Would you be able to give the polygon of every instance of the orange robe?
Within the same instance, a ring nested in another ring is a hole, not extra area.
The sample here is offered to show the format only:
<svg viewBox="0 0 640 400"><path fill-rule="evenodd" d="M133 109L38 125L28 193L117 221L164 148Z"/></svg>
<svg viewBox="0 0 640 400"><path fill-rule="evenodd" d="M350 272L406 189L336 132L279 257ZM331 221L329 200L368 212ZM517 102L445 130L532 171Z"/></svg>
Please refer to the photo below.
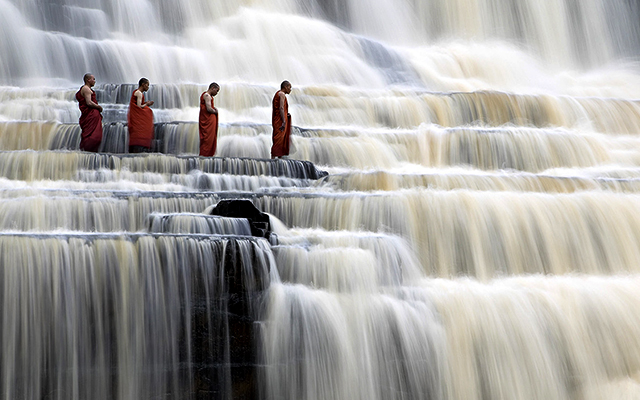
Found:
<svg viewBox="0 0 640 400"><path fill-rule="evenodd" d="M218 121L218 114L208 113L204 98L206 92L202 92L200 99L199 126L200 150L200 156L212 157L215 154L217 145ZM210 107L214 108L214 101L212 96Z"/></svg>
<svg viewBox="0 0 640 400"><path fill-rule="evenodd" d="M286 96L284 98L284 113L287 119L284 131L280 130L283 122L280 113L280 98L279 93L282 91L277 91L273 99L272 106L272 126L273 130L272 137L273 144L271 150L271 158L280 157L289 155L291 124L291 117L288 111L288 102Z"/></svg>
<svg viewBox="0 0 640 400"><path fill-rule="evenodd" d="M140 146L151 149L152 145L152 141L154 136L153 111L146 105L143 109L137 105L135 94L132 94L130 101L127 122L128 120L129 142L129 146ZM145 101L144 94L143 92L142 103L143 105Z"/></svg>
<svg viewBox="0 0 640 400"><path fill-rule="evenodd" d="M81 128L81 136L80 149L86 151L97 152L101 143L103 135L102 116L98 109L88 107L85 99L81 94L80 89L75 96L78 102L81 113L79 124ZM95 92L92 89L91 100L98 105Z"/></svg>

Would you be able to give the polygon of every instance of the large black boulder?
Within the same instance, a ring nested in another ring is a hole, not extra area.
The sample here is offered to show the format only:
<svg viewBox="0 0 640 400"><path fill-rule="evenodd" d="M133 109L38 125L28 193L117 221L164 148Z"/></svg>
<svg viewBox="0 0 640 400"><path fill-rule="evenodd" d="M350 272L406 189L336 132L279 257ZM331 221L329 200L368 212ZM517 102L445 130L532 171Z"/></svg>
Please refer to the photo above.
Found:
<svg viewBox="0 0 640 400"><path fill-rule="evenodd" d="M255 206L250 200L233 199L231 200L221 200L211 212L211 215L223 216L233 218L244 218L248 220L251 228L251 232L253 236L269 239L271 235L270 221L269 216L258 209Z"/></svg>

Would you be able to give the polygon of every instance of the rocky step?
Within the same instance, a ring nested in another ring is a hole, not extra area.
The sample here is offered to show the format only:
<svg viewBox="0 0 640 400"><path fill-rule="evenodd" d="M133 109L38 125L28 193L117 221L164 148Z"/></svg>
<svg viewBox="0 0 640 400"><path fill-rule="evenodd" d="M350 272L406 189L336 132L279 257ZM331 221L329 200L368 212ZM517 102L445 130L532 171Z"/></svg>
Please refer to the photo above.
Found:
<svg viewBox="0 0 640 400"><path fill-rule="evenodd" d="M278 176L302 179L317 179L328 174L319 170L310 162L290 159L256 159L233 157L219 157L177 156L154 153L140 154L124 154L92 153L68 151L2 151L0 155L0 176L8 179L28 181L45 179L58 180L74 180L82 170L98 170L103 169L136 172L146 172L172 174L185 174L195 170L210 173L241 175L255 175Z"/></svg>

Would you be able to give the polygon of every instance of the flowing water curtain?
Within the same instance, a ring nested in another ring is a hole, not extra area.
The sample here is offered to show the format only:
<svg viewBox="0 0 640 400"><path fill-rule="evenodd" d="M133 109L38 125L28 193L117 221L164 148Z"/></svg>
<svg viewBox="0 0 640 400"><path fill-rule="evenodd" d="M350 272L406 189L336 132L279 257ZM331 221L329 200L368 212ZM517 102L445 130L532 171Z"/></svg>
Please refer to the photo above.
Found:
<svg viewBox="0 0 640 400"><path fill-rule="evenodd" d="M23 150L27 149L40 150L59 149L64 148L77 149L80 138L80 131L77 125L69 130L67 126L60 126L59 124L51 122L22 122L12 121L12 122L0 122L0 149L5 150ZM59 134L59 130L66 131L71 130L71 132ZM62 135L64 138L57 138Z"/></svg>
<svg viewBox="0 0 640 400"><path fill-rule="evenodd" d="M439 399L444 397L443 381L445 337L434 308L428 298L407 302L391 294L337 294L297 285L276 284L269 292L269 307L262 338L262 355L264 359L265 398L331 399L398 399L416 396L432 399Z"/></svg>
<svg viewBox="0 0 640 400"><path fill-rule="evenodd" d="M365 192L380 191L392 191L420 187L438 190L445 190L464 189L486 191L527 191L551 193L570 193L578 191L605 189L610 191L635 192L640 191L640 182L634 179L617 178L619 179L595 178L568 175L562 176L552 176L544 174L529 174L507 175L502 172L490 172L482 174L464 169L453 169L437 173L433 170L429 171L403 174L384 171L365 172L354 172L342 174L333 174L325 178L321 183L342 191L356 190Z"/></svg>
<svg viewBox="0 0 640 400"><path fill-rule="evenodd" d="M360 250L353 248L342 248L332 249L295 247L279 247L276 253L279 273L282 280L300 284L311 287L340 292L367 291L376 290L380 285L378 278L380 268L373 254L364 250Z"/></svg>
<svg viewBox="0 0 640 400"><path fill-rule="evenodd" d="M640 321L634 311L638 307L637 277L541 277L531 276L496 280L487 285L469 280L430 280L424 282L431 301L435 303L446 336L448 361L443 378L450 399L513 399L555 399L582 398L586 399L633 398L637 390L637 372L640 365L640 343L637 335L640 328Z"/></svg>
<svg viewBox="0 0 640 400"><path fill-rule="evenodd" d="M155 138L158 142L157 151L166 154L199 154L199 140L197 124L193 123L163 123L155 125Z"/></svg>
<svg viewBox="0 0 640 400"><path fill-rule="evenodd" d="M553 399L582 398L592 400L608 398L631 398L637 384L637 372L640 368L640 320L634 311L639 301L636 277L543 277L530 276L498 280L485 284L470 279L448 280L426 280L421 284L386 290L379 294L348 293L312 289L300 285L274 284L269 295L269 312L263 327L262 355L264 359L265 397L311 399L333 398L338 399L400 399L416 397L434 399Z"/></svg>
<svg viewBox="0 0 640 400"><path fill-rule="evenodd" d="M637 307L638 195L607 193L600 189L637 192L637 141L632 137L639 129L638 78L616 71L556 74L555 69L604 65L620 56L637 54L637 28L628 22L637 14L637 4L621 0L560 1L550 4L532 1L459 0L445 1L233 1L89 2L83 7L57 2L0 0L0 84L75 84L87 69L109 84L97 89L116 142L122 143L122 113L139 76L149 74L155 84L148 96L156 102L157 128L167 129L156 149L196 129L174 121L195 120L197 99L204 87L176 81L207 82L214 70L218 81L243 80L225 85L216 103L225 119L244 123L221 126L220 155L268 158L270 97L284 74L295 83L291 99L295 125L296 157L312 160L346 175L329 177L311 190L297 190L321 175L307 163L151 155L135 157L54 152L0 153L2 193L3 229L34 231L65 230L116 231L145 229L150 213L163 213L156 229L210 230L209 217L196 216L230 193L173 193L198 189L222 191L265 189L257 193L239 193L292 226L317 229L283 232L274 256L285 283L273 285L264 322L260 324L261 362L245 363L262 369L264 398L330 398L567 399L622 398L625 389L637 390L639 364ZM109 301L127 312L115 330L117 353L127 372L116 394L97 376L113 358L103 356L84 376L73 375L68 356L77 337L60 328L54 337L64 345L46 347L28 335L30 360L47 351L54 354L57 378L73 393L48 391L59 398L84 398L83 378L105 398L150 398L187 385L177 373L137 367L142 363L173 363L172 352L151 355L143 345L175 317L174 297L163 302L161 279L153 265L176 265L190 269L195 240L141 238L136 241L75 238L80 266L125 258L123 270L109 269L137 306L128 309L125 300ZM36 129L49 121L74 125L78 117L72 91L4 90L0 89L0 119L28 121ZM46 389L25 385L17 376L50 383L49 369L35 373L14 348L35 318L25 318L6 300L2 306L23 325L2 323L9 342L3 365L18 365L3 376L11 397L40 397ZM50 250L37 238L23 251L12 240L1 254L7 257L59 259L66 252ZM26 293L19 304L46 296L53 289L19 290L5 280L6 293ZM191 340L225 357L229 350L203 333ZM67 291L56 288L51 304L70 309ZM187 375L207 364L200 354L191 353ZM234 375L221 369L214 380L224 392ZM223 327L202 317L191 324L218 332ZM135 325L134 318L155 313L166 319ZM183 345L171 339L170 331L157 337L172 350ZM271 258L267 250L237 259ZM426 167L434 169L438 177L412 173ZM193 146L177 140L164 150ZM145 298L154 299L154 305L140 311ZM43 275L64 269L46 265ZM42 319L58 323L52 310ZM6 146L26 146L13 137ZM322 15L337 26L313 20ZM75 178L86 181L67 189ZM101 341L113 339L101 329ZM91 300L95 293L78 291ZM313 18L295 16L293 9Z"/></svg>
<svg viewBox="0 0 640 400"><path fill-rule="evenodd" d="M252 192L257 193L271 189L286 188L303 188L311 186L314 182L309 179L302 179L260 175L240 175L222 174L202 173L196 169L188 174L177 175L173 175L171 179L173 183L177 183L194 189L216 191Z"/></svg>
<svg viewBox="0 0 640 400"><path fill-rule="evenodd" d="M426 273L433 276L445 277L464 275L487 279L503 274L564 274L578 272L590 274L617 274L637 271L640 249L636 244L638 196L631 195L588 192L554 196L536 193L455 191L448 192L416 189L384 194L347 193L317 196L263 196L254 200L259 208L276 216L290 226L305 227L319 227L330 230L366 230L393 233L407 239L414 248ZM613 208L617 213L608 212Z"/></svg>
<svg viewBox="0 0 640 400"><path fill-rule="evenodd" d="M0 222L2 230L31 231L71 230L85 232L136 232L145 229L145 219L151 212L184 213L200 213L220 199L215 193L204 196L174 195L170 193L153 194L141 196L137 193L128 193L115 197L99 192L76 196L71 192L64 190L47 194L26 192L30 197L16 197L14 191L0 192L6 197L1 200L3 206L0 212Z"/></svg>
<svg viewBox="0 0 640 400"><path fill-rule="evenodd" d="M50 77L61 77L73 82L88 69L107 82L133 82L141 75L152 75L157 81L174 82L186 79L199 82L207 80L210 72L207 66L213 64L220 69L219 77L229 79L240 71L244 74L255 74L255 81L261 81L267 76L276 81L282 66L289 69L289 75L302 74L307 77L323 73L322 69L309 62L302 68L289 67L258 52L252 57L246 57L247 50L264 46L309 59L323 60L316 55L305 50L305 46L296 39L296 35L288 37L274 24L272 11L290 11L291 7L264 1L261 9L241 8L239 4L229 4L226 11L221 7L212 7L193 1L182 4L163 2L160 7L153 7L147 2L132 4L115 0L105 5L94 4L96 13L86 13L86 22L97 27L109 25L111 30L106 37L88 39L76 30L66 30L64 26L47 26L48 22L55 25L54 14L49 14L49 20L40 16L35 2L13 4L6 0L4 5L12 11L14 21L7 28L9 34L2 42L7 54L13 56L16 48L30 48L35 50L14 56L26 67L22 69L4 60L2 67L2 83L44 80ZM327 25L301 18L280 21L297 31L313 28L319 38L330 36L323 46L323 53L336 54L335 47L348 48L336 30ZM257 47L248 42L240 42L233 40L237 30L234 26L245 31L256 40ZM40 62L46 67L38 68L34 65L36 49L51 48ZM344 64L337 68L353 80L362 80ZM77 7L62 5L58 10L70 18ZM145 49L148 58L135 57L141 48ZM268 36L279 40L269 42L264 40L264 31L269 32ZM363 74L376 77L370 68L364 67ZM204 33L214 39L203 43L200 39ZM20 46L23 40L31 43L32 47ZM210 26L223 20L217 29ZM65 57L66 54L84 55L75 57ZM143 22L140 15L148 16ZM330 65L325 60L322 65Z"/></svg>
<svg viewBox="0 0 640 400"><path fill-rule="evenodd" d="M162 2L154 7L145 2L134 5L119 1L78 7L74 4L44 4L54 11L40 12L43 5L35 1L21 2L4 0L5 33L2 43L3 55L1 84L42 83L53 78L75 83L88 69L100 77L100 81L115 83L134 82L142 75L153 76L153 82L204 82L210 79L209 64L214 66L221 81L239 77L250 82L278 82L284 74L300 84L335 83L369 88L397 82L439 90L515 89L540 85L532 74L547 75L546 68L530 66L531 61L541 57L546 63L555 62L561 68L574 68L586 65L606 65L621 56L632 56L638 52L632 18L638 6L619 0L591 0L577 4L567 1L544 6L533 2L496 2L492 0L420 3L411 1L377 2L373 8L358 0L335 6L335 2L298 1L258 2L249 7L227 3L214 7L195 0L183 2ZM382 33L381 26L393 32L392 36L384 34L384 51L371 51L371 39L362 40L359 34ZM400 59L411 78L389 78L389 72L399 68L390 61ZM342 13L344 17L330 18L347 32L313 18ZM509 81L491 74L497 68L518 75ZM475 38L477 42L464 44L448 43L448 38ZM141 26L137 22L141 11L149 18ZM461 59L469 52L484 60ZM584 85L571 83L571 78L564 82L573 90ZM95 35L87 35L86 25L95 27ZM435 47L425 49L419 44L435 42ZM81 25L71 30L68 25L71 20ZM399 40L404 50L393 47ZM439 68L445 63L452 63L451 68ZM200 39L204 35L213 39L204 42ZM314 42L313 51L309 51L309 40ZM148 57L135 57L142 50ZM111 29L103 35L104 26Z"/></svg>
<svg viewBox="0 0 640 400"><path fill-rule="evenodd" d="M299 2L299 8L314 15L321 15L340 26L366 36L396 43L415 44L418 40L431 42L444 38L459 38L481 40L502 40L524 44L547 60L560 65L603 65L616 56L632 54L639 42L630 34L634 29L633 16L638 7L637 3L618 0L607 1L591 0L578 3L570 1L560 1L547 4L529 0L524 1L464 0L423 2L418 0L391 2L380 1L366 2L356 0L340 1L332 0L326 1L308 0Z"/></svg>
<svg viewBox="0 0 640 400"><path fill-rule="evenodd" d="M270 282L270 270L273 260L267 244L260 241L224 240L216 241L185 237L92 237L73 236L66 238L49 236L37 237L3 235L0 240L3 283L2 292L2 352L3 358L2 391L5 398L100 399L120 399L164 397L182 399L199 392L217 393L223 399L230 394L231 382L229 324L239 324L228 316L227 307L233 306L236 313L244 308L247 318L256 318L258 295ZM229 302L232 291L247 300ZM243 288L236 287L234 282L242 282ZM210 387L201 382L211 381Z"/></svg>
<svg viewBox="0 0 640 400"><path fill-rule="evenodd" d="M125 124L118 122L113 122L111 123L103 124L103 135L99 150L102 153L127 153L129 140L128 130Z"/></svg>
<svg viewBox="0 0 640 400"><path fill-rule="evenodd" d="M72 180L87 171L105 169L114 171L119 173L125 171L136 173L186 174L195 170L207 173L241 175L263 175L296 179L317 179L327 174L308 161L290 160L276 160L229 158L205 158L190 156L177 156L158 154L148 154L135 156L119 154L97 154L82 152L70 152L0 151L0 176L10 179L29 181L46 179L57 180Z"/></svg>
<svg viewBox="0 0 640 400"><path fill-rule="evenodd" d="M515 125L519 126L545 128L552 127L578 128L598 132L616 134L632 134L637 132L640 113L640 104L636 101L637 91L629 95L634 97L627 98L622 87L609 96L621 96L617 98L601 98L594 94L586 98L543 94L538 95L513 93L493 90L468 90L461 92L434 93L416 88L399 88L380 90L347 89L327 85L321 89L313 87L304 88L295 94L295 105L304 105L297 110L296 124L300 126L311 126L328 127L356 125L360 127L378 128L385 127L391 128L414 129L425 122L447 127L458 127L468 125L499 127ZM629 79L638 79L633 74ZM596 91L598 85L592 85Z"/></svg>
<svg viewBox="0 0 640 400"><path fill-rule="evenodd" d="M360 169L387 169L400 168L407 163L429 167L468 166L484 170L518 169L522 171L539 172L556 167L590 167L606 163L610 159L617 142L604 136L582 131L550 128L506 127L493 128L481 127L447 128L423 124L416 130L394 130L390 131L372 130L334 129L305 130L305 136L315 140L298 139L299 147L295 154L322 165L342 166Z"/></svg>
<svg viewBox="0 0 640 400"><path fill-rule="evenodd" d="M227 191L242 192L259 192L284 188L301 188L311 186L311 180L259 175L237 175L204 173L198 170L193 170L184 174L177 174L146 172L132 172L127 169L119 170L98 169L100 170L79 170L77 176L78 181L57 181L61 188L65 187L71 189L91 189L95 190L108 189L133 190L137 187L141 189L160 192L165 191L184 191L203 190L219 192ZM125 183L132 185L128 188Z"/></svg>
<svg viewBox="0 0 640 400"><path fill-rule="evenodd" d="M245 236L251 236L251 230L248 219L242 218L231 218L202 214L184 214L150 214L147 218L146 224L148 232L155 233L175 233L214 234L229 234Z"/></svg>
<svg viewBox="0 0 640 400"><path fill-rule="evenodd" d="M56 121L62 123L77 123L80 113L77 103L74 96L78 89L61 88L50 84L45 87L33 87L25 88L10 86L4 86L0 87L0 115L10 121L15 120L23 122L29 122L34 121L47 122Z"/></svg>
<svg viewBox="0 0 640 400"><path fill-rule="evenodd" d="M273 247L281 281L292 284L300 284L334 292L376 292L384 287L410 284L423 277L422 271L414 252L406 241L397 236L376 234L366 232L358 233L350 231L335 232L320 230L293 230L281 231L274 229L278 234L278 246Z"/></svg>

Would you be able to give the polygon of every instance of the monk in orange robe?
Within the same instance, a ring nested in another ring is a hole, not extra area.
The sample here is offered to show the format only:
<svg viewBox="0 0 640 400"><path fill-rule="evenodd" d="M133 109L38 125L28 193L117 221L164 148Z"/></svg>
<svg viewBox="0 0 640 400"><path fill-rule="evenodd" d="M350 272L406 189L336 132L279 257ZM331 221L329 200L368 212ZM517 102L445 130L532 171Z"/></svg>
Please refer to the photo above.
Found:
<svg viewBox="0 0 640 400"><path fill-rule="evenodd" d="M288 112L288 103L286 95L291 93L292 85L286 80L281 83L281 88L274 96L272 103L272 126L273 130L272 137L273 144L271 150L271 159L285 157L289 155L291 124L291 116Z"/></svg>
<svg viewBox="0 0 640 400"><path fill-rule="evenodd" d="M215 155L217 144L218 120L218 112L214 105L213 97L216 96L220 89L219 85L214 82L209 85L208 90L202 93L200 97L199 127L200 149L199 156L211 157Z"/></svg>
<svg viewBox="0 0 640 400"><path fill-rule="evenodd" d="M152 101L145 101L144 92L148 91L150 85L149 80L142 77L139 81L139 87L133 93L130 100L129 109L127 118L129 135L129 152L133 153L150 152L152 145L152 141L154 137L153 113L150 107L155 103Z"/></svg>
<svg viewBox="0 0 640 400"><path fill-rule="evenodd" d="M84 84L76 94L75 97L79 103L79 107L81 114L79 122L81 129L81 136L80 149L86 151L97 152L101 143L103 134L102 119L101 113L103 109L97 102L95 91L92 88L96 82L95 77L88 73L84 75Z"/></svg>

